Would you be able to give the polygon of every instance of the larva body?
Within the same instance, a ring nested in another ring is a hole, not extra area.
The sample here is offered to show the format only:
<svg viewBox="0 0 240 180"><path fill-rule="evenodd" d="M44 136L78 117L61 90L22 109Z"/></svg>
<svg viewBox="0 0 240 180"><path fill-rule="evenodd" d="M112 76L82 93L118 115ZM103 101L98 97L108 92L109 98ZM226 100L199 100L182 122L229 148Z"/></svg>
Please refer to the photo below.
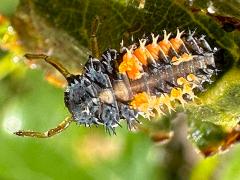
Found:
<svg viewBox="0 0 240 180"><path fill-rule="evenodd" d="M149 38L145 38L139 41L139 44L134 44L128 48L122 48L122 52L118 52L113 49L109 49L103 53L100 59L90 57L85 66L85 71L82 75L72 76L65 93L65 103L71 113L73 118L77 123L89 126L93 124L103 124L108 131L114 132L115 127L119 125L120 119L126 119L129 129L136 121L136 119L139 114L149 118L158 114L165 114L174 109L174 105L177 101L183 105L189 100L196 98L192 89L204 90L202 86L204 82L211 82L212 75L216 73L215 59L214 55L215 51L209 45L202 35L199 39L190 32L182 37L182 32L177 31L177 35L172 38L164 32L163 38L153 35Z"/></svg>

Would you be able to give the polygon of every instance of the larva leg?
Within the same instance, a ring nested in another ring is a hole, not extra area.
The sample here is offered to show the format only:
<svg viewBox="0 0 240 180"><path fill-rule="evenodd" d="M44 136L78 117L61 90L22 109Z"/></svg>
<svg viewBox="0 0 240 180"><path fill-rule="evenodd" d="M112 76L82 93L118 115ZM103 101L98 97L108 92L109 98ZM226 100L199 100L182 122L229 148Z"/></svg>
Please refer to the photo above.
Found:
<svg viewBox="0 0 240 180"><path fill-rule="evenodd" d="M57 134L63 131L68 127L69 127L70 123L72 122L72 118L70 117L68 117L63 121L56 127L45 132L41 132L31 131L26 131L20 130L16 132L14 132L14 134L19 136L26 137L24 136L39 138L48 138Z"/></svg>
<svg viewBox="0 0 240 180"><path fill-rule="evenodd" d="M91 32L91 45L92 55L97 58L100 58L100 54L97 38L97 34L96 36L98 29L98 28L100 24L100 20L98 16L96 16L93 21L92 23Z"/></svg>
<svg viewBox="0 0 240 180"><path fill-rule="evenodd" d="M25 54L25 56L26 58L31 60L32 59L42 59L46 61L46 62L50 64L58 70L67 80L72 76L74 76L70 73L69 73L67 69L61 64L55 61L57 60L53 58L53 57L45 55L46 54Z"/></svg>

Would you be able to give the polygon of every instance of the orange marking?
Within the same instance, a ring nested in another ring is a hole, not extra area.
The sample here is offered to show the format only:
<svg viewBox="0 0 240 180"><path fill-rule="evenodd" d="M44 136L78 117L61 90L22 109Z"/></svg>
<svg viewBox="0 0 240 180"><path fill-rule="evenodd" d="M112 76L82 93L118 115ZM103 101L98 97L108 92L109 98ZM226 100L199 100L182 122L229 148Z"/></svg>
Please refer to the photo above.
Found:
<svg viewBox="0 0 240 180"><path fill-rule="evenodd" d="M155 96L151 96L145 92L143 92L135 95L134 98L130 104L132 107L133 108L138 110L144 113L145 117L148 118L153 117L156 115L153 113L153 109L155 109L159 115L164 114L166 114L160 109L160 105L162 105L162 102L160 98L156 98Z"/></svg>
<svg viewBox="0 0 240 180"><path fill-rule="evenodd" d="M169 112L170 114L172 109L174 111L173 107L172 107L170 98L167 94L165 95L161 95L160 97L152 96L151 96L145 92L143 92L135 95L131 103L129 104L133 107L132 108L139 110L141 112L143 112L146 117L155 116L155 115L152 110L156 110L157 114L161 115L165 115L166 114L162 111L163 105L167 106Z"/></svg>
<svg viewBox="0 0 240 180"><path fill-rule="evenodd" d="M175 111L173 107L171 102L176 101L176 100L180 102L184 109L184 105L187 103L183 98L183 94L188 93L193 100L196 98L197 98L193 93L191 84L187 83L188 84L183 84L183 89L179 88L173 88L170 93L170 96L166 94L159 96L161 97L152 96L145 92L139 93L135 95L133 99L130 103L130 106L134 109L136 109L144 113L145 116L149 118L151 116L155 116L155 113L154 115L153 110L157 110L156 111L159 115L163 115L165 114L163 110L163 105L166 106L170 114L172 110ZM182 80L181 78L180 81Z"/></svg>
<svg viewBox="0 0 240 180"><path fill-rule="evenodd" d="M147 49L155 60L159 59L159 57L160 47L156 44L150 44L146 46Z"/></svg>
<svg viewBox="0 0 240 180"><path fill-rule="evenodd" d="M136 56L133 54L128 50L128 52L123 56L123 60L121 64L119 66L119 72L123 74L126 73L127 73L128 77L133 80L135 80L141 78L142 75L141 70L142 72L142 67Z"/></svg>
<svg viewBox="0 0 240 180"><path fill-rule="evenodd" d="M161 49L159 45L157 44L158 36L159 38L158 34L155 38L153 33L152 35L151 33L152 37L152 43L146 46L146 48L155 60L158 60L159 58L160 49Z"/></svg>
<svg viewBox="0 0 240 180"><path fill-rule="evenodd" d="M134 52L133 54L134 54L143 65L147 66L148 62L149 61L150 61L155 63L154 59L151 54L146 48L145 46L146 40L147 39L142 39L140 40L139 41L140 45L139 46ZM154 42L153 43L154 45Z"/></svg>
<svg viewBox="0 0 240 180"><path fill-rule="evenodd" d="M171 61L173 64L174 65L178 65L183 62L192 60L192 55L191 54L183 53L178 59L175 55L171 60Z"/></svg>
<svg viewBox="0 0 240 180"><path fill-rule="evenodd" d="M183 41L181 39L177 38L172 38L171 40L170 38L170 43L171 43L173 48L174 48L176 52L178 52L180 48L183 43Z"/></svg>
<svg viewBox="0 0 240 180"><path fill-rule="evenodd" d="M143 49L139 47L139 48L136 49L133 54L135 55L142 64L146 66L147 64L147 57L148 59L146 52L147 51Z"/></svg>
<svg viewBox="0 0 240 180"><path fill-rule="evenodd" d="M171 47L171 45L168 39L169 39L169 38L171 34L172 33L167 34L167 33L164 29L164 39L158 43L158 44L162 50L165 56L166 55L167 56L169 51Z"/></svg>
<svg viewBox="0 0 240 180"><path fill-rule="evenodd" d="M171 62L177 62L178 60L178 59L175 55L173 58L172 56Z"/></svg>
<svg viewBox="0 0 240 180"><path fill-rule="evenodd" d="M145 113L149 113L149 109L151 104L150 101L151 103L151 96L150 96L145 92L140 93L136 94L130 104L134 109L138 109L140 111Z"/></svg>
<svg viewBox="0 0 240 180"><path fill-rule="evenodd" d="M190 54L184 53L181 55L182 61L190 61L192 59L192 55Z"/></svg>
<svg viewBox="0 0 240 180"><path fill-rule="evenodd" d="M171 39L170 42L172 45L172 46L176 52L178 52L181 46L181 45L185 44L184 43L181 38L181 36L184 32L183 30L181 33L177 27L177 33L176 37Z"/></svg>
<svg viewBox="0 0 240 180"><path fill-rule="evenodd" d="M158 44L161 48L165 55L167 56L169 51L171 47L171 43L170 45L169 41L168 41L163 40L158 43Z"/></svg>

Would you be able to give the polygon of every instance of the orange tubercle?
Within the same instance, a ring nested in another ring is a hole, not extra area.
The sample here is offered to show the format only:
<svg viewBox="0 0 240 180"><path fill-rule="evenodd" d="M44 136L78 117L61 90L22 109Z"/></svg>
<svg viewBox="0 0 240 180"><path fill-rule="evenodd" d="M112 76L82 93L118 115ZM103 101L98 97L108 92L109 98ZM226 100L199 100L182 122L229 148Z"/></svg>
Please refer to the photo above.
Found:
<svg viewBox="0 0 240 180"><path fill-rule="evenodd" d="M172 45L172 46L176 52L178 52L181 46L185 44L183 42L181 38L181 37L184 32L183 30L181 33L177 27L177 33L176 37L171 39L170 42Z"/></svg>
<svg viewBox="0 0 240 180"><path fill-rule="evenodd" d="M173 56L171 60L172 63L173 61L173 63L178 61L178 58L175 56Z"/></svg>
<svg viewBox="0 0 240 180"><path fill-rule="evenodd" d="M158 43L158 44L161 48L165 55L168 55L168 53L171 47L171 43L170 45L169 41L168 41L163 40Z"/></svg>
<svg viewBox="0 0 240 180"><path fill-rule="evenodd" d="M190 61L192 59L192 55L191 54L183 53L181 56L182 60L185 61Z"/></svg>
<svg viewBox="0 0 240 180"><path fill-rule="evenodd" d="M159 57L160 47L156 44L150 44L146 46L147 49L155 60L157 60Z"/></svg>
<svg viewBox="0 0 240 180"><path fill-rule="evenodd" d="M146 117L155 116L154 110L156 110L157 114L161 115L165 115L165 114L164 110L167 108L170 114L172 112L170 111L175 111L173 106L171 102L174 101L178 100L182 105L184 108L184 104L187 102L183 99L183 93L182 89L178 88L173 88L171 91L170 96L166 94L163 95L163 94L159 97L149 95L147 92L142 92L135 95L133 99L130 103L130 106L134 109L136 109L140 111L141 112L143 112ZM190 89L186 89L188 94L192 97L190 98L196 98ZM163 107L166 106L165 108Z"/></svg>
<svg viewBox="0 0 240 180"><path fill-rule="evenodd" d="M167 34L167 33L164 29L164 39L158 43L158 44L162 50L165 55L167 56L169 51L171 47L171 45L168 39L169 39L169 38L171 34L172 33Z"/></svg>
<svg viewBox="0 0 240 180"><path fill-rule="evenodd" d="M154 114L153 110L156 110L156 113L159 115L165 115L163 107L163 105L166 105L169 111L170 114L171 110L174 110L171 104L171 101L169 96L167 95L163 95L160 97L152 96L145 92L140 93L136 94L130 104L133 109L136 109L140 111L141 112L143 112L146 117L155 116L155 112Z"/></svg>
<svg viewBox="0 0 240 180"><path fill-rule="evenodd" d="M149 107L151 100L151 96L150 96L145 92L141 92L143 93L139 93L135 95L133 100L131 101L130 105L135 109L137 109L142 112L147 113L149 112Z"/></svg>
<svg viewBox="0 0 240 180"><path fill-rule="evenodd" d="M145 51L143 50L145 49L143 49L139 47L139 48L136 49L133 54L135 55L142 64L146 66L147 64L147 58L148 58Z"/></svg>
<svg viewBox="0 0 240 180"><path fill-rule="evenodd" d="M177 38L172 38L171 40L170 38L170 43L171 43L173 48L174 48L177 53L178 51L183 44L183 41L181 39Z"/></svg>
<svg viewBox="0 0 240 180"><path fill-rule="evenodd" d="M122 63L119 66L119 72L123 74L126 73L127 73L128 77L133 80L135 80L141 78L142 75L141 70L142 72L142 67L136 56L133 54L128 50L129 51L125 54L124 54Z"/></svg>
<svg viewBox="0 0 240 180"><path fill-rule="evenodd" d="M140 45L139 46L133 53L143 65L147 66L148 62L148 60L151 60L149 61L154 62L154 60L150 52L146 49L145 45L146 43L146 39L143 39L139 40Z"/></svg>
<svg viewBox="0 0 240 180"><path fill-rule="evenodd" d="M159 59L160 49L160 47L157 43L157 41L159 36L154 37L154 34L152 34L152 43L146 46L146 48L155 60Z"/></svg>

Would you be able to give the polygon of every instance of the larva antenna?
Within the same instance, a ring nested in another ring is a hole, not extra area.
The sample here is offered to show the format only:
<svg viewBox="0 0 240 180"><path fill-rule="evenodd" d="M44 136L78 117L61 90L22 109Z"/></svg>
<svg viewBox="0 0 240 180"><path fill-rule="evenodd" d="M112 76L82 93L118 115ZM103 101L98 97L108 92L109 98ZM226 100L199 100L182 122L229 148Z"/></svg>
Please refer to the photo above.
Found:
<svg viewBox="0 0 240 180"><path fill-rule="evenodd" d="M49 64L50 64L58 70L65 78L69 83L70 80L73 75L74 74L72 74L61 64L55 61L55 59L53 57L45 55L46 54L26 54L23 56L30 60L35 59L40 59L44 60Z"/></svg>

